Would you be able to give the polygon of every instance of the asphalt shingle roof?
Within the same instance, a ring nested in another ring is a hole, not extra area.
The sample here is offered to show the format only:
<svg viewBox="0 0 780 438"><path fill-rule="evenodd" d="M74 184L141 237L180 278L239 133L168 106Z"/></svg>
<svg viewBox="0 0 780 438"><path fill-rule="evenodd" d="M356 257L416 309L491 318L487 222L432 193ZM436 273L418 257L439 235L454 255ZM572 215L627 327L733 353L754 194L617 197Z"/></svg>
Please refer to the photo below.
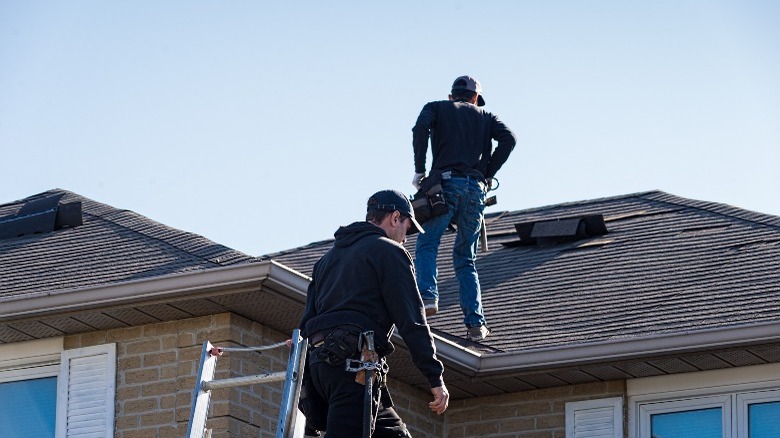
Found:
<svg viewBox="0 0 780 438"><path fill-rule="evenodd" d="M489 251L479 252L477 262L486 317L493 332L483 343L484 350L515 352L534 349L622 339L638 338L780 321L780 217L748 211L722 204L686 199L658 191L554 205L521 211L487 213ZM544 246L518 246L514 224L602 213L608 230L607 234L567 243ZM457 280L450 264L454 233L443 236L439 257L440 312L428 320L436 333L454 340L466 336L459 304ZM314 264L332 245L332 239L265 256L310 276ZM405 245L413 255L415 241L413 236Z"/></svg>
<svg viewBox="0 0 780 438"><path fill-rule="evenodd" d="M685 334L709 329L741 327L780 321L780 217L748 211L726 205L682 198L658 191L547 206L528 210L487 213L489 250L477 254L486 317L493 332L482 344L468 346L490 352L520 352L542 348L575 346L594 342L651 337L666 334ZM270 259L309 276L314 264L332 245L332 239L256 258L223 246L198 235L177 230L130 211L118 209L63 190L56 189L0 206L0 224L14 218L29 202L56 195L61 203L82 202L83 225L43 233L0 238L0 301L53 292L196 271ZM517 246L516 223L602 214L609 232L577 241L544 246ZM443 236L439 259L441 301L439 313L429 319L435 333L462 344L465 333L451 258L454 232ZM414 236L405 246L414 254Z"/></svg>
<svg viewBox="0 0 780 438"><path fill-rule="evenodd" d="M29 202L49 197L61 197L60 204L78 201L82 203L83 225L42 233L0 238L0 301L7 298L74 288L86 287L218 267L251 261L255 258L218 244L198 235L171 228L131 211L118 209L64 190L54 189L22 200L0 205L0 223L13 219Z"/></svg>

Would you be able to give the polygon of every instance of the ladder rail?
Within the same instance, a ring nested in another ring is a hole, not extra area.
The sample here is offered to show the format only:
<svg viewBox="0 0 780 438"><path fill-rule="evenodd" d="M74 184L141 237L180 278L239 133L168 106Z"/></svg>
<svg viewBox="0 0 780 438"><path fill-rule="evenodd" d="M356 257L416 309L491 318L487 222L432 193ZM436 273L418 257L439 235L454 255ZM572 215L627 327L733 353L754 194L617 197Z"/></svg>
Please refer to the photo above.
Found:
<svg viewBox="0 0 780 438"><path fill-rule="evenodd" d="M217 356L211 354L213 347L207 340L203 346L195 388L193 395L193 402L186 438L203 438L206 433L205 425L207 418L211 395L211 392L203 388L203 383L213 381L215 373Z"/></svg>
<svg viewBox="0 0 780 438"><path fill-rule="evenodd" d="M293 438L297 428L303 431L304 425L297 425L298 420L302 418L302 415L298 415L298 401L300 397L302 383L306 359L308 340L300 337L299 331L297 328L293 333L292 349L287 369L282 398L282 407L276 433L276 438Z"/></svg>

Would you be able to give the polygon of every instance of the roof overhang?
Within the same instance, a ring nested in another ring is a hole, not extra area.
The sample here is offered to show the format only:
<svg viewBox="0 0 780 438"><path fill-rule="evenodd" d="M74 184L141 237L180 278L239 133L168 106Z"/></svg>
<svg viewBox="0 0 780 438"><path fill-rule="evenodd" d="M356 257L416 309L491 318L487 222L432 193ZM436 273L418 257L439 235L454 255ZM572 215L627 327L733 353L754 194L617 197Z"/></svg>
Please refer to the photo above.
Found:
<svg viewBox="0 0 780 438"><path fill-rule="evenodd" d="M38 293L22 294L0 302L0 322L41 317L64 313L111 307L123 307L141 304L145 305L190 299L198 297L234 294L267 286L272 287L275 291L305 304L305 292L309 282L309 278L273 261L264 261L196 271L111 284L102 286L53 291Z"/></svg>
<svg viewBox="0 0 780 438"><path fill-rule="evenodd" d="M494 394L566 384L671 373L680 371L659 370L654 359L702 354L716 355L718 350L741 349L747 346L773 344L772 348L780 354L780 322L776 322L639 338L628 338L599 342L507 352L481 351L478 345L450 339L433 333L439 358L445 363L447 385L456 398ZM268 260L100 286L22 295L0 302L0 325L21 332L29 324L55 319L98 313L110 314L117 309L145 309L169 305L204 304L198 316L216 312L233 312L286 334L295 329L305 303L310 277L272 260ZM402 339L396 335L394 342L401 348L390 358L396 378L421 388L427 385L413 365ZM652 368L649 374L635 373L631 369L636 365ZM146 323L139 321L124 321L130 325ZM38 338L55 335L41 334Z"/></svg>
<svg viewBox="0 0 780 438"><path fill-rule="evenodd" d="M549 348L543 348L514 352L481 353L464 347L437 336L436 341L437 350L442 357L450 360L471 376L479 375L484 377L498 374L555 369L559 368L629 360L739 347L780 342L780 322L775 322L748 326L705 330L681 334L672 334L643 338L633 338Z"/></svg>

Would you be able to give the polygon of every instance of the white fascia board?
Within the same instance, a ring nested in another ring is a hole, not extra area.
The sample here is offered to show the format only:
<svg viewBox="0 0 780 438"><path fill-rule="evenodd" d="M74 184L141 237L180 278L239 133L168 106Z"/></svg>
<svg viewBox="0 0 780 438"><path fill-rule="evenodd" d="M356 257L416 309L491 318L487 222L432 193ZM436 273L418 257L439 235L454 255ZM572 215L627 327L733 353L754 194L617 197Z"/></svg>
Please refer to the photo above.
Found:
<svg viewBox="0 0 780 438"><path fill-rule="evenodd" d="M279 286L279 292L305 305L307 291L311 278L282 264L270 260L269 272L267 280L268 282Z"/></svg>
<svg viewBox="0 0 780 438"><path fill-rule="evenodd" d="M433 334L437 355L444 359L451 364L461 368L468 373L475 373L481 369L482 365L482 355L479 353L461 346L437 335Z"/></svg>
<svg viewBox="0 0 780 438"><path fill-rule="evenodd" d="M283 291L290 287L294 296L303 295L305 301L305 284L309 284L307 278L273 261L239 264L230 266L130 281L99 286L53 291L24 295L12 300L4 301L0 307L0 321L34 317L66 312L85 310L92 308L154 302L162 302L177 299L193 298L201 294L208 295L221 292L230 293L240 289L260 287L270 276L274 276L274 281Z"/></svg>
<svg viewBox="0 0 780 438"><path fill-rule="evenodd" d="M626 339L611 341L507 353L496 353L480 356L478 369L473 370L483 374L491 374L505 372L533 370L608 362L656 356L708 350L720 348L728 348L765 343L780 342L780 323L775 322L748 326L705 330L699 332Z"/></svg>
<svg viewBox="0 0 780 438"><path fill-rule="evenodd" d="M580 345L545 348L515 352L493 353L483 353L464 347L438 335L433 335L438 356L448 362L448 366L455 366L467 375L485 377L498 374L527 372L618 361L723 348L728 348L765 343L780 342L780 322L733 328L713 329L692 333L625 339ZM396 332L394 342L404 345L402 338Z"/></svg>

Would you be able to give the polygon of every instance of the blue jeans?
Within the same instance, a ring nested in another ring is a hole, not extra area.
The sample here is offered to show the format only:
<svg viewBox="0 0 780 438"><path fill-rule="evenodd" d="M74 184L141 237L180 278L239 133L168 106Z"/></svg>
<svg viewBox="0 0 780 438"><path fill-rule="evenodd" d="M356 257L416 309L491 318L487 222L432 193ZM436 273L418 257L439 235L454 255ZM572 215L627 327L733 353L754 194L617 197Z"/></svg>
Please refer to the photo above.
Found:
<svg viewBox="0 0 780 438"><path fill-rule="evenodd" d="M457 233L453 249L453 265L459 285L461 311L464 315L464 324L470 328L486 324L481 303L481 291L475 263L477 246L485 203L485 194L477 179L470 177L452 177L447 179L443 177L441 183L448 209L447 213L430 219L423 224L425 233L417 235L415 258L414 263L417 276L417 283L423 300L438 300L439 296L437 284L437 255L442 236L451 222L457 226Z"/></svg>

